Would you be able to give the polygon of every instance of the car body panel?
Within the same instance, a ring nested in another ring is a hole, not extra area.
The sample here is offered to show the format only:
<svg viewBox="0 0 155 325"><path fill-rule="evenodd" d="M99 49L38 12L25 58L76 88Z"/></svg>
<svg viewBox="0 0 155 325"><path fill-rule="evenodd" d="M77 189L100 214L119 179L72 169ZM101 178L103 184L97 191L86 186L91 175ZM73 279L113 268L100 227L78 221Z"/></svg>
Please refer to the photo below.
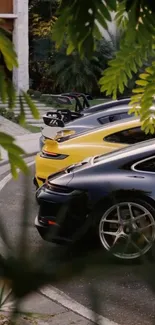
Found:
<svg viewBox="0 0 155 325"><path fill-rule="evenodd" d="M90 114L101 111L102 110L114 107L117 107L121 105L128 105L130 103L131 99L129 98L125 98L123 99L117 100L106 102L101 103L90 107L83 110L82 113L86 114Z"/></svg>
<svg viewBox="0 0 155 325"><path fill-rule="evenodd" d="M47 239L46 235L54 226L45 225L40 224L43 215L45 219L50 218L60 225L58 236L60 241L66 237L67 241L72 239L74 232L76 232L79 224L82 225L88 223L88 229L93 226L96 221L96 215L97 209L102 201L103 212L108 205L116 204L118 199L129 200L130 198L134 199L138 198L147 202L155 209L155 167L153 173L145 172L146 171L140 172L131 168L136 162L140 162L144 159L151 157L154 158L154 167L155 165L155 141L153 140L143 142L139 145L133 145L127 148L105 155L101 161L95 162L99 158L90 158L83 167L75 166L71 172L67 169L57 174L49 177L47 183L40 188L37 198L40 206L40 214L35 221L36 226L41 236L45 239L51 241L55 241L54 237ZM67 203L68 208L64 217L64 223L59 224L58 213ZM53 217L48 217L53 209L54 204L58 204ZM70 231L67 231L66 225L67 221L70 226ZM83 194L84 202L79 203L79 198L82 199ZM84 207L84 213L82 213L81 206ZM46 204L46 211L44 211L44 204ZM43 235L42 226L45 230Z"/></svg>
<svg viewBox="0 0 155 325"><path fill-rule="evenodd" d="M42 148L45 142L45 138L52 138L56 135L57 131L61 131L59 130L64 129L70 128L74 129L76 133L80 133L90 128L94 128L103 125L99 123L99 119L107 116L107 117L111 115L112 114L118 114L128 112L129 108L128 104L129 104L130 100L128 99L124 99L122 100L111 101L107 103L102 103L83 110L81 113L82 116L70 122L66 123L66 124L65 128L52 125L50 126L45 126L42 130L42 135L39 140L40 144L40 149ZM105 120L104 124L108 123L108 121L106 122ZM127 115L126 118L128 117Z"/></svg>
<svg viewBox="0 0 155 325"><path fill-rule="evenodd" d="M81 133L90 129L101 127L105 124L107 124L110 122L109 119L110 117L114 117L118 119L130 118L131 116L127 114L130 108L127 104L120 104L120 108L119 106L115 107L110 107L101 111L95 112L92 114L87 114L82 117L79 118L66 124L66 126L61 128L62 127L55 127L45 126L42 131L42 135L40 139L41 149L45 142L45 138L53 139L58 131L62 130L66 130L70 129L75 131L75 133Z"/></svg>
<svg viewBox="0 0 155 325"><path fill-rule="evenodd" d="M127 144L120 143L114 142L110 142L103 140L106 136L113 134L118 131L127 130L131 128L140 127L141 124L139 120L135 119L128 119L123 121L121 121L107 125L107 126L87 132L63 142L59 142L51 140L46 140L46 141L42 151L57 154L62 154L68 156L64 159L58 159L54 157L48 159L43 157L41 153L38 153L36 157L36 178L39 186L41 186L46 178L51 174L56 172L68 166L78 162L88 157L96 155L103 154L125 147Z"/></svg>
<svg viewBox="0 0 155 325"><path fill-rule="evenodd" d="M71 127L76 127L80 129L80 127L84 128L84 126L89 128L94 126L98 127L108 123L111 122L108 120L109 116L116 116L118 120L121 119L118 115L120 115L127 112L126 117L128 117L128 113L130 108L126 103L126 105L122 105L115 107L115 106L111 108L111 107L106 109L102 111L96 112L92 114L89 114L83 117L78 118L78 119L68 123L65 128L67 129ZM103 118L107 118L107 122L103 123L99 122L100 118L101 120ZM129 114L129 118L131 117Z"/></svg>

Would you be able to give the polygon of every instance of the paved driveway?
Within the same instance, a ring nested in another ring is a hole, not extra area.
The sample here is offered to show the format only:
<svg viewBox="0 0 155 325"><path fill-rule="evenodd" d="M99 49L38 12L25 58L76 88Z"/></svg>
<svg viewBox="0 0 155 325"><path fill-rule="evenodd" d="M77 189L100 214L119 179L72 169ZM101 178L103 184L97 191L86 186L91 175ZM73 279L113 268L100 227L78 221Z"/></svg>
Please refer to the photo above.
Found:
<svg viewBox="0 0 155 325"><path fill-rule="evenodd" d="M83 242L74 255L74 258L83 254L85 263L85 271L75 277L70 276L69 280L58 284L57 287L68 295L82 304L90 308L98 301L98 309L96 310L98 313L123 325L150 325L155 324L155 296L148 283L153 273L153 283L155 283L154 274L155 265L153 263L148 265L147 267L142 264L130 263L116 263L112 261L99 268L97 264L90 267L87 258L88 254L93 253L92 245L85 245ZM12 180L6 185L0 195L0 212L1 218L7 230L13 247L17 247L21 228L21 223L23 212L24 193L23 184L26 184L26 180L21 174L17 182ZM34 168L32 166L31 171L32 173L29 178L29 207L28 211L29 221L29 250L34 252L43 242L34 226L34 219L37 213L38 209L35 199L35 189L32 183L32 176L34 172ZM90 294L94 289L95 300L92 302L90 298ZM54 247L56 246L45 242L45 250L49 247ZM104 259L104 251L100 257ZM148 278L146 280L146 269ZM72 268L69 273L72 275ZM0 247L2 250L2 244Z"/></svg>

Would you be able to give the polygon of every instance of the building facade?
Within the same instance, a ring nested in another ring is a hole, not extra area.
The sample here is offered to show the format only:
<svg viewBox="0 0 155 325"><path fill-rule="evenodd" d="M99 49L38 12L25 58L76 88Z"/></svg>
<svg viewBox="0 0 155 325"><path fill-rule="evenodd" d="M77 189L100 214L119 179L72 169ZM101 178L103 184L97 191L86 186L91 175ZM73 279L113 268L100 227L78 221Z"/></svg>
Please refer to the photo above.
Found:
<svg viewBox="0 0 155 325"><path fill-rule="evenodd" d="M29 65L28 67L29 59L29 53L28 30L28 0L0 0L0 19L3 19L3 26L12 32L12 38L15 48L17 54L19 67L13 71L13 81L18 92L21 89L27 91L29 88Z"/></svg>

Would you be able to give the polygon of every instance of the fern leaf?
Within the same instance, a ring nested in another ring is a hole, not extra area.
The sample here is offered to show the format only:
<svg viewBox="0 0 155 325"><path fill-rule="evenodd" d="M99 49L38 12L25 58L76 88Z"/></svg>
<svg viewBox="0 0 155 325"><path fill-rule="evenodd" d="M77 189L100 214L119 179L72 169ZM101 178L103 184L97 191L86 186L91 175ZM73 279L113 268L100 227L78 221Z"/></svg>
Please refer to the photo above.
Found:
<svg viewBox="0 0 155 325"><path fill-rule="evenodd" d="M99 83L101 86L101 91L113 96L113 98L117 98L117 93L118 89L122 94L126 85L126 81L128 78L132 78L133 73L137 72L138 67L140 67L143 61L143 56L146 52L146 48L142 51L141 47L137 46L132 50L127 47L124 48L118 52L115 59L111 60L109 64L109 68L108 68L103 72L103 76L100 80ZM140 84L146 84L148 80L141 80L140 78Z"/></svg>

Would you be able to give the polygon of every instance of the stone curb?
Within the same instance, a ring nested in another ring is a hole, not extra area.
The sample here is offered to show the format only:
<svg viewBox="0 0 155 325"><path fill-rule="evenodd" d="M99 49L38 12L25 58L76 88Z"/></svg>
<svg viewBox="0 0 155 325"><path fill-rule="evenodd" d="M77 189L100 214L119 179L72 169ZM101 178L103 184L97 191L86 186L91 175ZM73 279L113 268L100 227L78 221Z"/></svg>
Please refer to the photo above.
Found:
<svg viewBox="0 0 155 325"><path fill-rule="evenodd" d="M36 151L32 153L29 153L22 155L22 158L27 158L35 155L39 152L37 151ZM9 164L9 160L8 159L0 162L0 167L5 165Z"/></svg>

